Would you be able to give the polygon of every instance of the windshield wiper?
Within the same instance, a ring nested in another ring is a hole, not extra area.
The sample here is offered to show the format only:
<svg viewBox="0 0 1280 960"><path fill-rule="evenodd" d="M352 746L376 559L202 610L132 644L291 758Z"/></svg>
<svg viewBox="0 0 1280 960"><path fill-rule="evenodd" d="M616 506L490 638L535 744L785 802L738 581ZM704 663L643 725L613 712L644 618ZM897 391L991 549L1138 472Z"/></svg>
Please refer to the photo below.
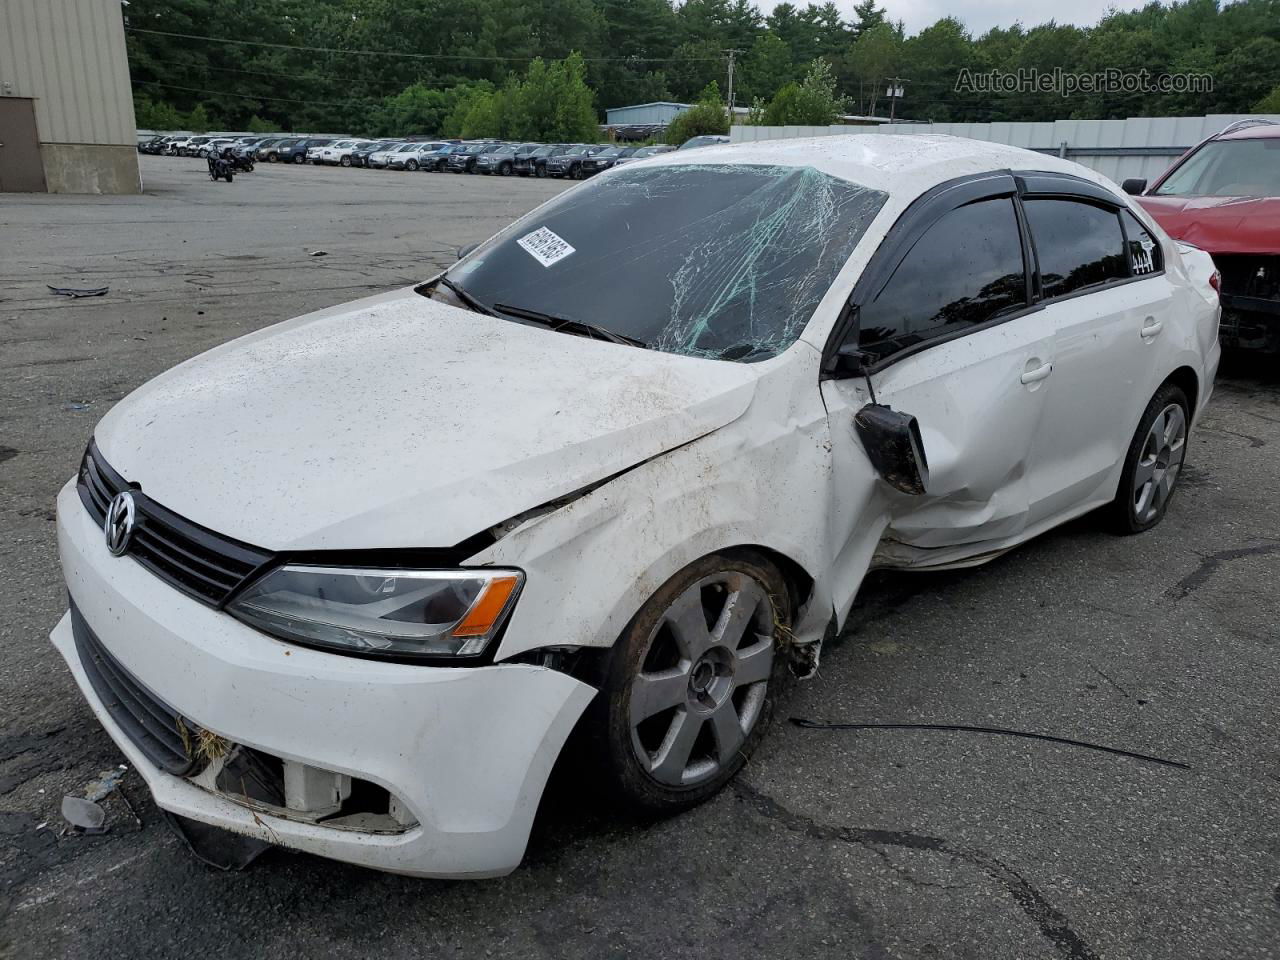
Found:
<svg viewBox="0 0 1280 960"><path fill-rule="evenodd" d="M449 290L468 307L474 311L489 316L498 316L495 310L486 306L461 287L442 275L436 283L445 287Z"/></svg>
<svg viewBox="0 0 1280 960"><path fill-rule="evenodd" d="M648 346L644 341L614 332L600 326L582 321L558 317L549 314L503 304L494 304L494 311L545 326L552 330L586 336L611 342L643 348Z"/></svg>

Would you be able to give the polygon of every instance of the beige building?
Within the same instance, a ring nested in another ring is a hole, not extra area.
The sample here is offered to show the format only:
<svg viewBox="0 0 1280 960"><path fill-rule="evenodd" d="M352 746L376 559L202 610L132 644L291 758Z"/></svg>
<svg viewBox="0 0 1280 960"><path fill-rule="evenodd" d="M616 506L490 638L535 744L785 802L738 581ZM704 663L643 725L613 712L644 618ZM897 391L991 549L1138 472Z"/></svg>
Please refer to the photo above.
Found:
<svg viewBox="0 0 1280 960"><path fill-rule="evenodd" d="M136 133L121 0L0 0L0 192L109 193L139 193L141 188L136 149Z"/></svg>

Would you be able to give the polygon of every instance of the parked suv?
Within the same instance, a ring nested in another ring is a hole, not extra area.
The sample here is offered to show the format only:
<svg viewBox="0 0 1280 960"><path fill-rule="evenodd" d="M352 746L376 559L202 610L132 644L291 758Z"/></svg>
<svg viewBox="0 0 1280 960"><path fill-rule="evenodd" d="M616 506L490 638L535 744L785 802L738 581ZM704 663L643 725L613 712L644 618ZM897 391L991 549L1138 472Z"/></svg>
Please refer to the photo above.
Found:
<svg viewBox="0 0 1280 960"><path fill-rule="evenodd" d="M636 153L638 148L632 147L611 147L583 159L581 163L581 169L584 177L609 169L619 161L631 157Z"/></svg>
<svg viewBox="0 0 1280 960"><path fill-rule="evenodd" d="M568 148L565 144L543 145L532 144L517 149L513 162L514 171L521 176L534 175L540 177L546 177L545 165L547 158L563 151Z"/></svg>
<svg viewBox="0 0 1280 960"><path fill-rule="evenodd" d="M411 142L406 144L399 150L393 153L388 157L387 166L391 169L415 171L425 162L430 162L437 151L447 145L441 141L429 141L425 142Z"/></svg>
<svg viewBox="0 0 1280 960"><path fill-rule="evenodd" d="M1145 179L1128 179L1123 185L1171 236L1205 250L1211 255L1220 274L1222 315L1219 333L1223 346L1280 354L1280 123L1269 119L1239 120L1190 150L1148 190Z"/></svg>
<svg viewBox="0 0 1280 960"><path fill-rule="evenodd" d="M277 153L280 162L291 162L299 164L307 162L309 150L326 145L334 141L330 138L307 138L298 140L287 146L282 144Z"/></svg>
<svg viewBox="0 0 1280 960"><path fill-rule="evenodd" d="M545 167L547 175L557 177L570 177L574 179L582 179L584 175L582 165L582 161L588 157L608 149L608 145L572 145L559 154L548 158Z"/></svg>
<svg viewBox="0 0 1280 960"><path fill-rule="evenodd" d="M259 161L274 163L280 162L280 150L285 149L290 149L300 141L296 138L279 138L265 141L256 149L256 156Z"/></svg>
<svg viewBox="0 0 1280 960"><path fill-rule="evenodd" d="M504 144L489 142L478 142L463 145L464 149L450 153L445 168L454 173L471 173L475 172L476 159L482 154L494 151Z"/></svg>
<svg viewBox="0 0 1280 960"><path fill-rule="evenodd" d="M530 149L537 146L536 144L505 144L477 156L474 165L474 173L497 174L503 176L510 176L514 171L514 163L517 152L522 149Z"/></svg>

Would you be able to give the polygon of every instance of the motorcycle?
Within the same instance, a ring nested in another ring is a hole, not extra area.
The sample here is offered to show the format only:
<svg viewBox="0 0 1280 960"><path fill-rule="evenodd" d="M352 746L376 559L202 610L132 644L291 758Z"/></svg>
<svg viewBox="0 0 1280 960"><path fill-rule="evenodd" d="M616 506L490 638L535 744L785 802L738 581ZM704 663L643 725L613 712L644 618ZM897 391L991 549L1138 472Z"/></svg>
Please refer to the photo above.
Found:
<svg viewBox="0 0 1280 960"><path fill-rule="evenodd" d="M247 154L231 152L228 156L232 166L233 170L246 173L253 172L255 166L253 157Z"/></svg>
<svg viewBox="0 0 1280 960"><path fill-rule="evenodd" d="M207 158L210 179L215 182L220 179L225 178L228 183L233 182L234 170L233 164L228 151L220 155L212 155Z"/></svg>

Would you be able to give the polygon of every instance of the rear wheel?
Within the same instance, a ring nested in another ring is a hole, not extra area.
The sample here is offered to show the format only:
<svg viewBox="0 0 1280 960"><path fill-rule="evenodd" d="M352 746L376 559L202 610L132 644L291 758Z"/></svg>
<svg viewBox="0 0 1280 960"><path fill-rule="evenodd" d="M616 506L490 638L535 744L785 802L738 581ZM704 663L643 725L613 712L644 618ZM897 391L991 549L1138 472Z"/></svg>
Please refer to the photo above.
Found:
<svg viewBox="0 0 1280 960"><path fill-rule="evenodd" d="M787 586L777 568L757 554L711 555L688 566L665 583L637 613L614 648L605 688L594 709L606 715L595 725L614 786L630 804L650 812L673 813L708 799L736 774L765 734L779 690L786 678L785 658L774 651L790 626L791 608Z"/></svg>
<svg viewBox="0 0 1280 960"><path fill-rule="evenodd" d="M1141 533L1153 527L1163 518L1173 493L1185 459L1190 407L1185 393L1174 384L1165 384L1155 395L1144 412L1129 448L1116 497L1111 506L1114 528L1122 534Z"/></svg>

